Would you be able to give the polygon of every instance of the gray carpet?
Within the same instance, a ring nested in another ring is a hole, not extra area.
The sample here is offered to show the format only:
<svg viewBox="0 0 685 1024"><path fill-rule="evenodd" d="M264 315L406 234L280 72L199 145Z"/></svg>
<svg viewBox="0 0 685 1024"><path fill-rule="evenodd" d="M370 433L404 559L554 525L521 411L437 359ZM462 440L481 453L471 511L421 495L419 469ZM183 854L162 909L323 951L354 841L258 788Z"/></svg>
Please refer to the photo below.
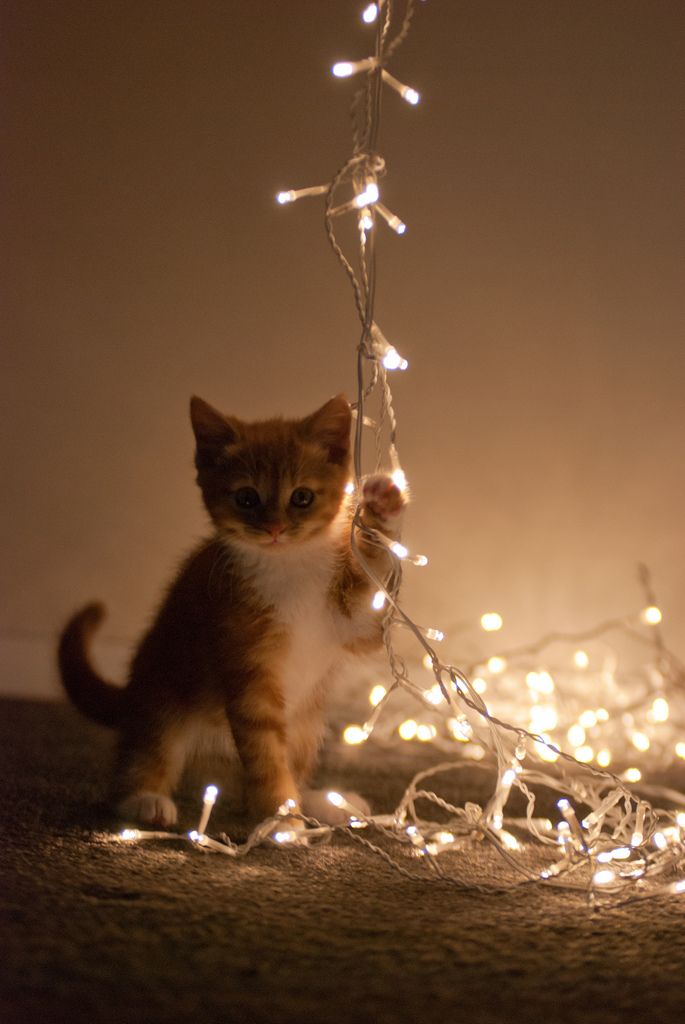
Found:
<svg viewBox="0 0 685 1024"><path fill-rule="evenodd" d="M109 840L113 824L101 804L112 737L61 705L6 700L0 707L0 753L3 765L1 872L3 892L0 1017L3 1024L34 1022L197 1022L201 1024L364 1021L405 1022L462 1020L474 1024L501 1022L677 1022L685 1016L685 900L668 899L592 914L578 897L533 889L486 895L459 892L444 882L404 878L367 851L342 839L315 850L259 849L242 862L169 843L129 846ZM400 753L385 754L370 747L346 762L331 750L320 769L323 781L360 790L380 810L391 810L416 765ZM190 780L181 799L182 821L188 829L196 824L201 786ZM491 878L493 867L484 852L468 856L473 877ZM220 802L211 823L214 829L241 829ZM471 796L479 781L463 778Z"/></svg>

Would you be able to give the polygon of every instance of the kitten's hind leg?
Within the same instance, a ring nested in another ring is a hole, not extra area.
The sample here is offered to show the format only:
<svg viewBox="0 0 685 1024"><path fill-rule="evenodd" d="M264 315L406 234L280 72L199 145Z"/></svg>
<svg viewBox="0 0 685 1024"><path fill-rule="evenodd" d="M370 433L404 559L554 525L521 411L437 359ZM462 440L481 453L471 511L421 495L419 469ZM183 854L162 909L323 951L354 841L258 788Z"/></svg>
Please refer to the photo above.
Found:
<svg viewBox="0 0 685 1024"><path fill-rule="evenodd" d="M177 811L172 794L183 769L187 745L185 731L179 725L162 727L158 723L152 725L138 721L134 727L126 729L122 732L116 763L113 785L113 795L117 811L122 819L144 824L151 824L166 827L177 823Z"/></svg>

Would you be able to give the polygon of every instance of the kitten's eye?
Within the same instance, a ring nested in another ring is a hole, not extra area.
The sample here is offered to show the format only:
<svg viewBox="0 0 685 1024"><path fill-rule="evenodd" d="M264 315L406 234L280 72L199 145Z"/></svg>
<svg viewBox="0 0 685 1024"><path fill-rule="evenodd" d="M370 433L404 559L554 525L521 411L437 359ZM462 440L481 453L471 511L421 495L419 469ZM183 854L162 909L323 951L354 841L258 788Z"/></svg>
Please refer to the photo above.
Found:
<svg viewBox="0 0 685 1024"><path fill-rule="evenodd" d="M296 488L291 495L290 503L297 508L305 508L310 506L314 500L315 495L309 488Z"/></svg>
<svg viewBox="0 0 685 1024"><path fill-rule="evenodd" d="M261 502L259 494L255 488L249 487L241 487L234 493L233 497L236 504L239 508L246 509L250 509L259 506Z"/></svg>

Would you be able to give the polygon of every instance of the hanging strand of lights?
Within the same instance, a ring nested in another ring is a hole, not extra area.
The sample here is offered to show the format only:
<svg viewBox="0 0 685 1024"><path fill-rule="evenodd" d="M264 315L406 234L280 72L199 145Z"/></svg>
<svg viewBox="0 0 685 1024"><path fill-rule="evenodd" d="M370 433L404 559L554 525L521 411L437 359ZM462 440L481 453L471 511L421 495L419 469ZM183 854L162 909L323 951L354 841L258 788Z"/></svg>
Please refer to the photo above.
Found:
<svg viewBox="0 0 685 1024"><path fill-rule="evenodd" d="M182 839L207 852L242 858L262 843L305 846L328 842L335 833L355 841L406 876L440 880L461 889L496 892L531 883L581 893L594 908L685 891L685 794L641 783L639 761L646 769L649 755L668 765L673 754L685 758L685 742L677 738L685 723L685 670L665 645L660 628L661 616L646 568L639 573L646 602L640 613L602 623L583 633L555 632L526 647L477 655L463 670L442 659L433 645L445 641L442 629L417 625L400 604L399 593L404 565L424 566L427 560L363 526L358 500L368 458L366 438L373 435L373 454L368 471L388 470L399 489L408 490L396 443L397 425L388 375L408 368L408 362L376 322L376 235L379 222L401 237L407 225L381 201L386 164L378 149L381 106L388 89L412 107L420 102L419 92L392 76L387 65L410 30L414 1L380 0L363 8L362 22L376 27L373 54L333 65L333 76L363 80L352 101L353 152L328 183L281 191L276 198L284 206L309 197L323 197L325 230L330 245L351 286L359 322L352 500L357 502L351 533L352 550L374 586L373 606L381 615L390 681L375 684L370 691L371 715L360 725L349 724L342 735L346 745L364 744L376 729L375 743L387 722L386 736L427 743L448 751L451 757L416 774L393 813L369 816L334 791L327 798L347 815L344 825L330 826L299 815L286 803L239 846L224 834L212 839L206 832L217 789L207 787L198 828L184 835L127 830L118 837L123 842L162 838ZM487 798L458 805L433 788L454 775L475 773L485 781ZM358 543L359 534L391 552L392 568L382 579L365 559ZM647 662L625 668L619 661L616 635L648 650ZM477 851L480 867L489 850L499 867L484 885L480 870L469 872L468 851ZM397 630L412 633L419 653L410 659L395 652ZM486 612L479 623L485 634L498 634L504 624L498 612ZM350 246L339 241L351 218L357 220ZM666 809L651 805L640 793L666 801ZM431 686L414 680L423 672L430 672ZM406 702L419 710L406 718ZM291 827L297 817L305 828Z"/></svg>

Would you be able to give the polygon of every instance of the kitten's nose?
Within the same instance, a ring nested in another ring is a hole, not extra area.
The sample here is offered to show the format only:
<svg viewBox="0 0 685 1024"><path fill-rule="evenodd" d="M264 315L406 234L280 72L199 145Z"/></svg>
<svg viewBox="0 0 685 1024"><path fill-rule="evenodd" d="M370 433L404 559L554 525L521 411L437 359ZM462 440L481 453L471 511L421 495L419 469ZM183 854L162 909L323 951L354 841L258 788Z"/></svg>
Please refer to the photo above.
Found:
<svg viewBox="0 0 685 1024"><path fill-rule="evenodd" d="M280 522L276 522L268 525L267 529L271 536L276 540L283 533L285 529L285 525Z"/></svg>

